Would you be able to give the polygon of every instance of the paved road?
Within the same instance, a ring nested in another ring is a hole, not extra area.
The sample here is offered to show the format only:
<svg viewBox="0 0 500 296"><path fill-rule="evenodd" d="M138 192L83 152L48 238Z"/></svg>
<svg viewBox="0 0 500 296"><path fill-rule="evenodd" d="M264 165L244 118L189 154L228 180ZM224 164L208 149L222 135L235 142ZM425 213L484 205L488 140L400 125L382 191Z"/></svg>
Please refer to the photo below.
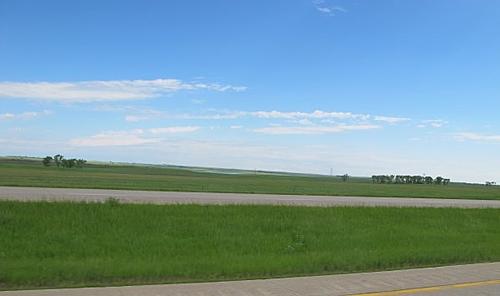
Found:
<svg viewBox="0 0 500 296"><path fill-rule="evenodd" d="M279 279L243 281L208 283L161 285L122 287L92 288L45 290L0 292L0 296L104 296L231 296L328 296L345 295L368 296L390 296L409 295L432 296L455 296L472 295L495 296L500 295L500 263L481 264L382 272L310 277Z"/></svg>
<svg viewBox="0 0 500 296"><path fill-rule="evenodd" d="M144 191L118 190L83 189L20 187L0 187L0 199L31 200L61 200L84 201L103 201L110 197L116 198L123 202L169 204L175 203L216 204L264 204L310 206L376 206L399 207L450 207L473 208L500 208L500 200L476 200L452 199L406 198L359 197L333 196L280 195L258 194L216 193L182 192L166 192Z"/></svg>

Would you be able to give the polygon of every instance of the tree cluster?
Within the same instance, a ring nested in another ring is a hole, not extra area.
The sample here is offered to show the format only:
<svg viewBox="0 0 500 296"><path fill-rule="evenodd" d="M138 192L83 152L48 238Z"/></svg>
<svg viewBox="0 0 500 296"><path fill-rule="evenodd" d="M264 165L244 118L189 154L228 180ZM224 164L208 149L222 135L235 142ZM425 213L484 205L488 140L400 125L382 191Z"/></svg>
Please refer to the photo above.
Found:
<svg viewBox="0 0 500 296"><path fill-rule="evenodd" d="M497 183L492 181L488 181L484 184L487 186L495 186L496 184Z"/></svg>
<svg viewBox="0 0 500 296"><path fill-rule="evenodd" d="M350 176L347 174L342 175L338 176L343 182L347 182L349 180Z"/></svg>
<svg viewBox="0 0 500 296"><path fill-rule="evenodd" d="M426 184L447 185L450 183L450 179L447 179L439 176L435 178L428 176L421 176L399 175L375 175L371 177L373 183L384 184Z"/></svg>
<svg viewBox="0 0 500 296"><path fill-rule="evenodd" d="M65 159L63 155L58 154L53 157L51 156L46 156L42 161L43 165L48 167L54 164L58 167L71 168L75 167L82 168L85 164L87 161L83 159L74 159L76 158L69 159Z"/></svg>

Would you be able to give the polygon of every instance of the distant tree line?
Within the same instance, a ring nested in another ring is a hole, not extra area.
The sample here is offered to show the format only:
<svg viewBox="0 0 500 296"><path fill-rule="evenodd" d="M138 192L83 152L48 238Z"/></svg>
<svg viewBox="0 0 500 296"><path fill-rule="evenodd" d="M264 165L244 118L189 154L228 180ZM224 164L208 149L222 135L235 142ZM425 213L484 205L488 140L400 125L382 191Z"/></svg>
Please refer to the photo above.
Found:
<svg viewBox="0 0 500 296"><path fill-rule="evenodd" d="M484 184L487 186L496 186L496 182L490 181L488 181Z"/></svg>
<svg viewBox="0 0 500 296"><path fill-rule="evenodd" d="M450 183L450 179L447 179L440 176L433 178L429 176L421 176L399 175L375 175L371 177L373 183L384 184L426 184L447 185Z"/></svg>
<svg viewBox="0 0 500 296"><path fill-rule="evenodd" d="M58 167L71 168L75 167L82 168L85 164L87 161L83 159L77 159L73 158L71 159L65 159L63 155L58 154L54 156L46 156L42 161L43 165L47 167L54 165Z"/></svg>

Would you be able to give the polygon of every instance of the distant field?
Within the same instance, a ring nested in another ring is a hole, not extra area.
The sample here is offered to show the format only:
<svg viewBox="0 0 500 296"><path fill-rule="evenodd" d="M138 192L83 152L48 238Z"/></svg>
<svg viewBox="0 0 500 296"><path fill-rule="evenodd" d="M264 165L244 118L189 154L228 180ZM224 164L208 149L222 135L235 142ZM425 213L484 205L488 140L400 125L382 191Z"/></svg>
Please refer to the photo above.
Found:
<svg viewBox="0 0 500 296"><path fill-rule="evenodd" d="M143 190L174 191L223 192L250 193L293 194L360 196L461 198L476 199L500 199L500 186L487 187L479 185L451 184L449 186L427 185L385 184L372 184L368 178L352 178L347 182L342 182L338 177L320 176L281 175L259 174L225 174L206 172L197 172L185 169L124 165L90 165L84 168L74 168L70 169L51 167L45 167L39 162L0 159L0 185L9 186L71 187L76 188L122 189Z"/></svg>
<svg viewBox="0 0 500 296"><path fill-rule="evenodd" d="M0 204L0 289L185 282L276 277L354 272L494 261L500 261L500 209L351 208L313 208L270 206L252 206L140 205L108 203L89 203L7 202L3 200Z"/></svg>

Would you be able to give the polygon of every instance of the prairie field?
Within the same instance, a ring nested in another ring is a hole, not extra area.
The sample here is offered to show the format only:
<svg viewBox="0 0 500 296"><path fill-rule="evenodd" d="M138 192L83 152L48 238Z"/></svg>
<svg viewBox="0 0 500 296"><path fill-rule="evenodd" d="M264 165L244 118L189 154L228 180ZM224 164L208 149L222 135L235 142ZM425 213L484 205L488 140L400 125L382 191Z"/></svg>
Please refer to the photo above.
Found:
<svg viewBox="0 0 500 296"><path fill-rule="evenodd" d="M445 186L440 185L408 184L373 184L369 178L351 177L348 182L342 182L341 178L327 176L313 175L253 173L246 171L242 173L221 173L216 168L212 171L197 171L184 168L179 168L152 166L91 164L83 168L71 168L45 167L38 161L0 159L0 186L24 186L47 187L84 188L171 191L256 193L314 195L350 196L399 197L461 198L470 199L500 199L500 186L494 186L488 187L481 185L455 183Z"/></svg>

